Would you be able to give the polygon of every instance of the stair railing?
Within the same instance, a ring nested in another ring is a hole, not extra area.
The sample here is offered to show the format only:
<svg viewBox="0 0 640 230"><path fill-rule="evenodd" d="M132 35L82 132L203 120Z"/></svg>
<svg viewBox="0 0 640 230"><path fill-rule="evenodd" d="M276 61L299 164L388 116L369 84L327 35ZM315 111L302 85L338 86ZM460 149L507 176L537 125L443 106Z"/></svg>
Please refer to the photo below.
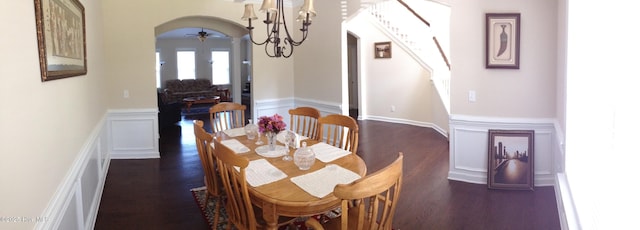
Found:
<svg viewBox="0 0 640 230"><path fill-rule="evenodd" d="M395 1L384 1L373 4L368 9L370 13L388 33L405 46L407 51L423 65L432 72L431 78L448 113L449 112L450 90L450 63L439 42L431 30L431 24L422 17L402 0ZM424 41L433 40L432 44ZM433 54L439 53L438 56Z"/></svg>

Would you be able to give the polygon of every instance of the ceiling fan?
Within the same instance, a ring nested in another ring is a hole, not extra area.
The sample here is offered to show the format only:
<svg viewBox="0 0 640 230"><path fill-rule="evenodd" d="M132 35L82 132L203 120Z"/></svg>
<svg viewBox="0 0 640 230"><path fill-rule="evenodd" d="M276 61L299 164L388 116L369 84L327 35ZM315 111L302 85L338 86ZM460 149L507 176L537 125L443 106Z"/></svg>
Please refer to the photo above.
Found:
<svg viewBox="0 0 640 230"><path fill-rule="evenodd" d="M191 37L196 37L202 42L204 42L208 36L212 36L213 34L205 32L203 28L202 29L202 30L196 34L187 34L184 36Z"/></svg>

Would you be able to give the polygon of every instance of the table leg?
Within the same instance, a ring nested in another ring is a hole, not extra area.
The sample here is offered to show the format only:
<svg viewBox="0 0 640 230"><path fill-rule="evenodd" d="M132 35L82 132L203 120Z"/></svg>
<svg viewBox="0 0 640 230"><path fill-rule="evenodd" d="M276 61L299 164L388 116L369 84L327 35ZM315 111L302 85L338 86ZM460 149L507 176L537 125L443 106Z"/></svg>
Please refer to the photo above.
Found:
<svg viewBox="0 0 640 230"><path fill-rule="evenodd" d="M277 230L277 225L278 217L276 214L275 205L273 204L269 204L265 203L262 208L263 210L263 218L267 224L266 229L269 230Z"/></svg>

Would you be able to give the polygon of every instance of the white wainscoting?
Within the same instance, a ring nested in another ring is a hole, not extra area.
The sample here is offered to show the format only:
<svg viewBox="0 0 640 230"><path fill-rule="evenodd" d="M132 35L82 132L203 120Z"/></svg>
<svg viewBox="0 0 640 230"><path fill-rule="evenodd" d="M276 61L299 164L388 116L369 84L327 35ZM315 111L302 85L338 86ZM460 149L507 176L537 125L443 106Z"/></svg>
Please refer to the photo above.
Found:
<svg viewBox="0 0 640 230"><path fill-rule="evenodd" d="M555 194L557 205L557 207L561 225L561 229L580 229L577 214L567 179L566 175L564 172L565 166L564 168L565 157L564 132L560 128L560 124L555 123L557 140L556 150L557 154L555 155L556 163L556 175Z"/></svg>
<svg viewBox="0 0 640 230"><path fill-rule="evenodd" d="M97 214L108 169L110 160L107 145L106 116L99 121L99 122L88 137L85 143L78 154L68 173L59 186L56 192L41 216L48 217L47 221L38 222L34 229L93 229L95 224Z"/></svg>
<svg viewBox="0 0 640 230"><path fill-rule="evenodd" d="M534 143L534 186L551 186L555 185L555 179L558 166L563 164L555 161L560 160L558 149L559 142L556 134L555 123L553 119L527 119L483 117L478 117L458 115L452 115L450 119L450 165L448 178L452 180L463 181L472 183L487 184L488 146L488 130L493 129L516 130L535 130Z"/></svg>
<svg viewBox="0 0 640 230"><path fill-rule="evenodd" d="M297 98L295 100L295 107L311 107L315 108L319 110L321 114L321 116L325 116L331 114L341 114L342 112L342 108L341 104L314 100Z"/></svg>
<svg viewBox="0 0 640 230"><path fill-rule="evenodd" d="M158 117L158 109L152 109L108 110L108 116L107 125L109 140L109 150L112 159L130 159L153 158L159 158L159 140Z"/></svg>
<svg viewBox="0 0 640 230"><path fill-rule="evenodd" d="M254 120L262 116L271 116L276 113L282 116L285 122L289 126L290 118L288 111L293 108L300 107L313 107L319 110L322 116L330 114L341 114L341 107L339 104L319 101L313 100L301 99L285 98L283 99L272 99L255 101L254 107L256 116L255 116Z"/></svg>

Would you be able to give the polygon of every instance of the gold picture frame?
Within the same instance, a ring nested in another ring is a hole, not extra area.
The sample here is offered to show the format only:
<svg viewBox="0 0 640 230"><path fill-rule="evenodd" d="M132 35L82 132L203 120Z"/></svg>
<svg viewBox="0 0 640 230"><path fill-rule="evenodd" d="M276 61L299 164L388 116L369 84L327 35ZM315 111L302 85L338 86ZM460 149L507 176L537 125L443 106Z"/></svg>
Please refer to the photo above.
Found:
<svg viewBox="0 0 640 230"><path fill-rule="evenodd" d="M35 5L36 23L38 46L41 75L41 81L46 81L82 75L86 75L87 71L86 48L85 10L82 4L77 0L34 0Z"/></svg>
<svg viewBox="0 0 640 230"><path fill-rule="evenodd" d="M489 130L488 161L487 178L488 188L493 189L533 190L534 190L534 130Z"/></svg>
<svg viewBox="0 0 640 230"><path fill-rule="evenodd" d="M520 13L486 13L486 68L519 69L520 59Z"/></svg>
<svg viewBox="0 0 640 230"><path fill-rule="evenodd" d="M391 58L391 42L376 42L374 45L374 54L375 58Z"/></svg>

